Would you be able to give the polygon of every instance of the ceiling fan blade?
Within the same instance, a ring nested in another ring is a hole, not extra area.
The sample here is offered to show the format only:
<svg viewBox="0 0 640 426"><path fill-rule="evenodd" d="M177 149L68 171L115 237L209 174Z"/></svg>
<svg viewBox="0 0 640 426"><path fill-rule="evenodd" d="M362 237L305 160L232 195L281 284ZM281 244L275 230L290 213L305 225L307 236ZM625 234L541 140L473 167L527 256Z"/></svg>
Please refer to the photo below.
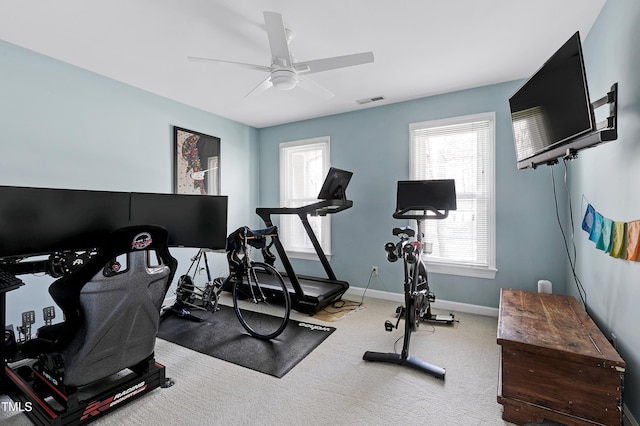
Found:
<svg viewBox="0 0 640 426"><path fill-rule="evenodd" d="M288 67L292 64L291 55L287 40L286 31L282 15L274 12L265 11L263 12L272 58L272 63L284 67Z"/></svg>
<svg viewBox="0 0 640 426"><path fill-rule="evenodd" d="M365 52L360 53L321 59L301 62L293 64L294 68L300 72L305 74L314 73L364 64L374 62L374 57L373 52Z"/></svg>
<svg viewBox="0 0 640 426"><path fill-rule="evenodd" d="M225 63L237 65L247 68L255 70L269 72L271 71L271 67L259 65L243 63L231 61L215 59L198 57L193 57L189 56L187 60L194 62L212 62Z"/></svg>
<svg viewBox="0 0 640 426"><path fill-rule="evenodd" d="M269 76L265 79L259 84L249 92L245 95L243 99L257 95L265 91L271 87L272 87L271 79L270 81L271 76Z"/></svg>
<svg viewBox="0 0 640 426"><path fill-rule="evenodd" d="M323 98L328 99L332 98L336 95L334 93L322 86L313 80L307 78L299 79L297 86L302 88L314 94Z"/></svg>

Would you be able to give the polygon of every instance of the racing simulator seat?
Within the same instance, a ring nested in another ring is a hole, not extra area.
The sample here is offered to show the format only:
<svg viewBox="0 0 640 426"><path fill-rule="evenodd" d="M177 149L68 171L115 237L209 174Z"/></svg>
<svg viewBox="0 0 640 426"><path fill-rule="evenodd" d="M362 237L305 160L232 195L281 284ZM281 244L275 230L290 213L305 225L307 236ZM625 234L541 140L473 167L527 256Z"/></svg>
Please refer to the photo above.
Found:
<svg viewBox="0 0 640 426"><path fill-rule="evenodd" d="M37 337L24 343L21 350L25 358L23 365L5 368L7 375L14 385L13 399L25 403L30 402L33 409L26 413L35 424L81 424L94 420L114 407L119 407L158 387L170 385L165 376L165 367L154 360L154 348L162 304L176 270L177 262L168 251L168 232L160 226L143 225L121 228L113 232L85 264L53 282L49 288L51 296L64 313L65 322L39 328Z"/></svg>

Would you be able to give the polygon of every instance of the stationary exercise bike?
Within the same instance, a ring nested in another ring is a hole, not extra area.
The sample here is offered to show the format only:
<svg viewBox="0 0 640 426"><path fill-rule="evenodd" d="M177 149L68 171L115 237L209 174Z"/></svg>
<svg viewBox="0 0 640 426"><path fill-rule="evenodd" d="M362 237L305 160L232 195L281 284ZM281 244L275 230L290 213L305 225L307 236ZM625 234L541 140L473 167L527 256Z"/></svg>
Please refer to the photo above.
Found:
<svg viewBox="0 0 640 426"><path fill-rule="evenodd" d="M403 348L401 354L366 351L363 356L364 360L390 363L408 366L443 379L445 375L445 369L426 362L409 355L411 333L417 330L422 320L426 321L449 324L453 323L454 315L434 315L431 311L431 302L435 301L435 295L429 289L424 253L426 244L422 242L421 225L424 220L433 219L446 219L450 210L456 209L454 180L429 180L427 181L398 181L397 210L392 216L397 219L416 219L418 232L407 226L393 229L393 234L401 239L398 243L389 242L384 245L388 261L394 262L402 258L404 266L404 287L405 305L398 308L398 319L395 326L388 319L385 323L385 331L391 331L398 326L401 318L405 319Z"/></svg>

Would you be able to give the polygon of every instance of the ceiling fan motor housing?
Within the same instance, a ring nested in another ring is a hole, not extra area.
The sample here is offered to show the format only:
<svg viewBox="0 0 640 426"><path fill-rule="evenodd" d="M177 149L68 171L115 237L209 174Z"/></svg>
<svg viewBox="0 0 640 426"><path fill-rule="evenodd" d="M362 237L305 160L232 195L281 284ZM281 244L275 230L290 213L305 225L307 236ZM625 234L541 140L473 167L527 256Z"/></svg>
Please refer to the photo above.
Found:
<svg viewBox="0 0 640 426"><path fill-rule="evenodd" d="M297 86L298 81L297 74L294 70L288 69L277 69L271 72L270 80L274 87L280 90L290 90Z"/></svg>

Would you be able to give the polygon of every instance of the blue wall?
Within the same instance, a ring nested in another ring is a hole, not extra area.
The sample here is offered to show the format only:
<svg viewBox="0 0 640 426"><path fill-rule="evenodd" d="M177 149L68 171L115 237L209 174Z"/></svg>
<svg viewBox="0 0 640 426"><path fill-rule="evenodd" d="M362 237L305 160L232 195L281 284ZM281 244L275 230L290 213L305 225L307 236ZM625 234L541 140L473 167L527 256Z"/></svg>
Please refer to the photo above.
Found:
<svg viewBox="0 0 640 426"><path fill-rule="evenodd" d="M640 169L640 31L637 26L640 21L640 3L636 0L608 0L590 33L583 44L588 81L592 100L604 96L614 82L619 82L619 140L581 152L577 161L571 162L569 178L576 222L575 239L578 253L577 272L587 294L587 301L590 313L605 334L615 333L618 341L618 350L627 363L625 378L625 403L636 419L640 418L640 336L637 323L640 300L640 263L616 259L597 249L579 227L588 201L604 216L613 220L627 222L640 219L640 198L636 187ZM575 285L567 277L567 289L577 296Z"/></svg>
<svg viewBox="0 0 640 426"><path fill-rule="evenodd" d="M164 98L0 41L0 184L5 185L164 193L172 192L172 150L174 125L221 137L221 181L222 193L229 196L229 230L255 221L253 213L258 197L257 150L257 130L253 128ZM34 308L40 326L42 307L52 305L46 289L51 280L47 277L22 276L28 286L8 294L8 323L20 323L20 312ZM194 250L177 248L174 252L180 263L178 275L185 272Z"/></svg>
<svg viewBox="0 0 640 426"><path fill-rule="evenodd" d="M331 263L338 277L348 281L352 286L365 288L373 265L379 266L380 279L373 279L370 288L401 294L401 265L387 263L383 247L385 242L394 240L390 229L403 224L391 217L395 204L396 181L409 178L409 123L492 111L496 111L497 263L498 271L494 280L431 274L432 289L439 299L491 307L498 307L500 287L535 289L538 280L544 278L552 281L557 291L564 291L565 257L561 239L555 237L558 232L552 195L550 174L545 170L517 171L508 103L508 98L519 86L520 82L510 82L321 118L272 127L260 130L260 204L265 207L279 205L278 146L281 142L328 135L331 139L331 162L333 166L354 172L347 194L355 206L332 217L332 240L333 256ZM300 260L293 263L298 273L320 274L318 262Z"/></svg>

